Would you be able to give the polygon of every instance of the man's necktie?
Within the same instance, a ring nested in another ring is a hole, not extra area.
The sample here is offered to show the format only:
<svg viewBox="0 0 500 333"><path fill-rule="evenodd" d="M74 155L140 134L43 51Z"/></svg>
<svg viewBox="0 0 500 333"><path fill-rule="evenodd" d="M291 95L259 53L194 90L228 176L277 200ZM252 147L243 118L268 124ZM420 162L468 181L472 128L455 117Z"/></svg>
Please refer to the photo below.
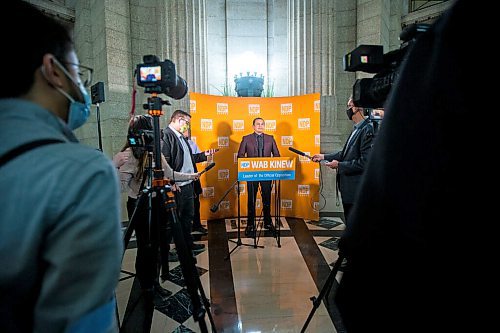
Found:
<svg viewBox="0 0 500 333"><path fill-rule="evenodd" d="M258 152L258 156L261 157L263 156L263 135L259 135L257 136Z"/></svg>

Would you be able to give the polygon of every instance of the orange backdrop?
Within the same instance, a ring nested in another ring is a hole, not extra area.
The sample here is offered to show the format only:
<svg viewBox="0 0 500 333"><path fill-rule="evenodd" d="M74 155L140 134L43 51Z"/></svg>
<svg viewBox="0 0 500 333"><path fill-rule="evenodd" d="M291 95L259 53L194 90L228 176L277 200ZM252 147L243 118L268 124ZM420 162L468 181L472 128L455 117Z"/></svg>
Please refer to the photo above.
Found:
<svg viewBox="0 0 500 333"><path fill-rule="evenodd" d="M193 139L202 151L215 147L220 149L213 157L216 166L201 177L203 192L201 199L201 218L207 220L237 216L237 194L235 186L228 190L237 179L237 153L242 137L253 132L252 122L255 117L264 118L266 127L265 133L274 136L281 156L289 156L297 158L295 180L281 181L281 197L280 208L282 216L298 217L318 220L319 165L288 150L291 146L310 155L318 153L320 146L320 94L310 94L301 96L268 98L248 97L229 97L190 93L191 133ZM240 182L240 212L242 217L247 216L247 193L246 182ZM227 190L229 191L216 213L211 213L210 208L219 201ZM256 205L256 216L261 213L261 200L258 194ZM199 170L203 169L210 160L197 166ZM272 203L276 202L273 189ZM275 207L271 207L274 215Z"/></svg>

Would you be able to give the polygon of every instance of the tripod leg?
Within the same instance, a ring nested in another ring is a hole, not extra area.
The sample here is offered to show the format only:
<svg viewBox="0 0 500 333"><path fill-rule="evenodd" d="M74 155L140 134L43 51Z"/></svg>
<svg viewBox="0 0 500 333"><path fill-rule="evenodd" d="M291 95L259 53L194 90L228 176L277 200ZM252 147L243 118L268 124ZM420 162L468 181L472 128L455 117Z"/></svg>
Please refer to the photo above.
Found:
<svg viewBox="0 0 500 333"><path fill-rule="evenodd" d="M188 293L190 295L191 303L193 307L193 319L199 324L200 330L203 333L208 332L204 317L206 311L201 304L198 290L201 290L201 284L197 268L196 268L192 251L187 244L186 237L183 232L182 227L178 218L172 192L162 192L158 193L156 201L161 214L170 223L174 241L179 258L181 269ZM212 330L215 331L215 326L212 326Z"/></svg>
<svg viewBox="0 0 500 333"><path fill-rule="evenodd" d="M318 296L319 297L310 297L313 303L313 307L306 320L301 330L301 333L304 333L309 324L317 309L320 305L325 296L328 295L333 285L336 276L340 268L341 264L344 259L344 257L340 255L333 267L325 283Z"/></svg>

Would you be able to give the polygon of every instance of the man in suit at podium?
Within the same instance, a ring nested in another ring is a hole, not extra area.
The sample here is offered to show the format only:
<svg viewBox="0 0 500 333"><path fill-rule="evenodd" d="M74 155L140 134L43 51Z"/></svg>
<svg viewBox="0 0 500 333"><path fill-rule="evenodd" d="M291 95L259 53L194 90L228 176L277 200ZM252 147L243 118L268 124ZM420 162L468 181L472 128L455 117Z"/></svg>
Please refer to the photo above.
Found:
<svg viewBox="0 0 500 333"><path fill-rule="evenodd" d="M244 136L239 148L237 157L242 158L246 157L250 158L257 157L279 157L280 155L277 145L273 136L269 135L263 133L265 129L265 122L263 118L255 118L253 121L253 125L254 133ZM245 236L252 236L255 231L255 204L258 188L260 183L263 207L264 221L264 227L268 229L272 228L271 211L271 181L247 181L248 193L248 218L247 227L245 231Z"/></svg>

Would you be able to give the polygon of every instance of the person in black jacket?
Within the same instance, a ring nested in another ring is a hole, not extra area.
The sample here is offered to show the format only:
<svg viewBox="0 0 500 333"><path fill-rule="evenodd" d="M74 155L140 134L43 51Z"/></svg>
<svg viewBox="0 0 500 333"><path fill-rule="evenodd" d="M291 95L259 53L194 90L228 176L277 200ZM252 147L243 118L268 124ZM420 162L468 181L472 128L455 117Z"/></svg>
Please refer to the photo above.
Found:
<svg viewBox="0 0 500 333"><path fill-rule="evenodd" d="M341 194L344 213L346 223L347 223L355 198L359 185L368 157L373 145L374 129L369 119L365 117L363 108L355 105L352 98L349 98L347 105L348 109L346 111L347 116L354 124L354 128L344 146L342 150L331 154L317 154L312 157L313 161L318 162L322 160L327 160L326 166L337 170L337 184Z"/></svg>
<svg viewBox="0 0 500 333"><path fill-rule="evenodd" d="M483 157L499 148L494 123L486 121L481 106L495 104L496 85L484 84L491 74L489 64L478 59L478 40L492 33L495 13L493 5L458 0L428 31L418 37L401 66L398 80L386 102L384 119L362 180L349 223L339 243L339 251L348 260L336 296L336 302L347 332L485 332L496 321L494 315L490 315L485 301L498 284L487 270L494 269L496 259L496 224L490 220L497 212L498 200L484 192L484 187L497 184L496 167L481 163ZM487 168L471 168L472 161Z"/></svg>
<svg viewBox="0 0 500 333"><path fill-rule="evenodd" d="M173 170L178 172L197 173L196 163L206 161L207 157L214 153L213 149L199 153L193 154L190 146L183 134L189 126L191 118L189 114L181 110L175 110L171 117L169 125L163 130L163 137L162 152L166 159L167 163L171 166ZM187 245L195 252L203 251L205 245L193 243L191 234L194 215L194 181L186 181L176 182L180 189L176 194L177 211Z"/></svg>

